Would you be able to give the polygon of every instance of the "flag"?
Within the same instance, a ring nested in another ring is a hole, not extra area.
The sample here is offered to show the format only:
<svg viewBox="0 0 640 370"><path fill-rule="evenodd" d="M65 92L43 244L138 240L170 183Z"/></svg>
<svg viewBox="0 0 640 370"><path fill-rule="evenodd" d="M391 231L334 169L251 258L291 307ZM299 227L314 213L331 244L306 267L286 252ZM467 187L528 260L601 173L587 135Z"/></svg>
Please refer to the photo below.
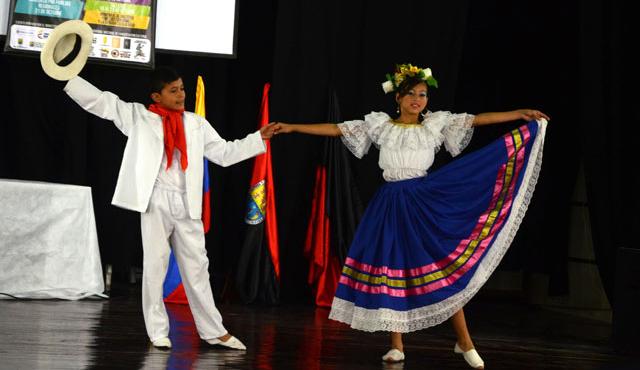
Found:
<svg viewBox="0 0 640 370"><path fill-rule="evenodd" d="M210 182L208 162L207 158L203 158L204 163L203 168L204 169L203 178L202 217L203 225L205 235L209 231L211 223L211 213L210 190ZM206 119L205 96L205 89L203 80L201 76L197 77L196 99L194 113Z"/></svg>
<svg viewBox="0 0 640 370"><path fill-rule="evenodd" d="M247 226L245 238L240 254L236 278L237 291L245 303L259 302L270 303L277 303L279 295L280 267L273 177L272 172L270 142L266 141L266 153L256 156L249 190L247 211L245 219ZM268 95L270 84L266 83L264 87L260 112L259 129L269 123Z"/></svg>
<svg viewBox="0 0 640 370"><path fill-rule="evenodd" d="M363 207L350 164L350 153L342 143L340 138L334 137L326 137L324 145L322 161L317 167L314 188L314 193L304 249L304 254L309 262L308 282L313 288L316 306L330 307L337 287L342 265L345 259L356 229L363 212ZM340 122L341 120L337 97L334 91L329 97L328 122Z"/></svg>
<svg viewBox="0 0 640 370"><path fill-rule="evenodd" d="M170 257L169 264L163 287L163 293L164 301L168 303L175 303L188 304L188 302L181 279L178 266L172 251ZM210 182L207 159L203 159L204 163L203 169L204 169L203 177L202 218L204 233L208 232L210 228L211 215L210 194ZM202 77L198 75L196 93L196 100L194 112L202 117L206 117L205 102L205 91Z"/></svg>

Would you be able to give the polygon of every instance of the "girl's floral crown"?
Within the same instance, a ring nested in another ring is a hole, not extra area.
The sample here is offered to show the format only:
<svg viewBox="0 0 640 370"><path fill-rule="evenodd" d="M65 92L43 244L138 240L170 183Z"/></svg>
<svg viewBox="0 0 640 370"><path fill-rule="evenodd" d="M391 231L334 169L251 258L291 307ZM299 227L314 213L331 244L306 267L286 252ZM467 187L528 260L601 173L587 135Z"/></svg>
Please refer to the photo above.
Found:
<svg viewBox="0 0 640 370"><path fill-rule="evenodd" d="M438 87L437 80L433 76L430 68L421 68L408 64L396 65L396 70L394 74L386 74L387 81L381 84L385 94L397 90L400 84L408 77L417 77L424 81L429 86Z"/></svg>

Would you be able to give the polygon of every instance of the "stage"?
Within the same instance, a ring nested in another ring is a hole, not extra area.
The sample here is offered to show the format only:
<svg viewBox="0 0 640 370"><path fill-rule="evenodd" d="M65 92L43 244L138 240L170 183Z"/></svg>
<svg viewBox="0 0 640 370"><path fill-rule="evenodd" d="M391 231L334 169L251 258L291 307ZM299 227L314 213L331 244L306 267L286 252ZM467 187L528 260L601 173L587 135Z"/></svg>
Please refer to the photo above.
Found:
<svg viewBox="0 0 640 370"><path fill-rule="evenodd" d="M78 301L48 300L0 300L0 368L7 369L306 369L468 369L460 356L453 353L454 335L448 322L431 329L405 335L406 362L392 365L382 363L380 358L388 348L388 335L384 333L363 333L327 319L328 310L301 304L283 304L271 307L219 303L226 328L248 346L247 352L214 348L199 339L187 306L167 304L171 322L172 351L162 351L151 346L146 335L140 307L139 285L115 286L110 299L86 299ZM611 343L611 324L521 303L514 299L481 292L467 307L466 314L471 333L488 369L496 370L557 369L638 369L631 358L615 353Z"/></svg>

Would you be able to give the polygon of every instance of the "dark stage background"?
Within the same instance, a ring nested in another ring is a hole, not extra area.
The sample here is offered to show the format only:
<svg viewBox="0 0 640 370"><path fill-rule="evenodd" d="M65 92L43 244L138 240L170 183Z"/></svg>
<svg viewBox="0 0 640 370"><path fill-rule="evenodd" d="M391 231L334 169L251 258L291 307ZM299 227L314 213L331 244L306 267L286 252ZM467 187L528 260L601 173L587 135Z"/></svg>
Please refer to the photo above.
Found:
<svg viewBox="0 0 640 370"><path fill-rule="evenodd" d="M295 122L321 122L327 119L329 95L335 90L345 119L356 119L375 109L394 113L393 97L384 95L379 85L398 62L431 67L441 86L430 93L430 109L474 113L530 107L542 110L551 116L541 177L527 217L501 268L549 273L552 293L566 293L569 207L580 164L584 166L597 261L609 299L613 298L617 248L640 248L633 233L640 228L638 209L637 141L640 118L637 107L638 73L631 55L637 42L637 2L569 1L558 3L535 1L346 1L240 0L237 60L168 54L157 54L156 65L171 65L181 72L188 92L187 106L193 108L197 74L204 76L208 119L222 136L229 140L243 137L256 129L262 85L271 81L271 120ZM127 280L129 268L142 265L138 214L110 206L126 138L110 123L85 113L62 92L62 85L43 74L37 59L1 53L0 58L0 100L4 105L0 120L0 177L92 186L102 261L114 266L116 279ZM272 145L282 269L282 300L312 302L307 282L307 263L302 253L313 188L315 165L321 159L323 138L297 135L275 137ZM212 231L206 236L215 291L219 295L228 277L234 274L245 228L243 221L252 160L225 169L212 165ZM80 74L103 90L111 90L127 101L149 102L145 87L148 71L90 64ZM382 182L375 148L361 162L353 158L355 177L365 203ZM517 124L478 128L469 150L483 146ZM451 159L443 152L436 158L439 166Z"/></svg>

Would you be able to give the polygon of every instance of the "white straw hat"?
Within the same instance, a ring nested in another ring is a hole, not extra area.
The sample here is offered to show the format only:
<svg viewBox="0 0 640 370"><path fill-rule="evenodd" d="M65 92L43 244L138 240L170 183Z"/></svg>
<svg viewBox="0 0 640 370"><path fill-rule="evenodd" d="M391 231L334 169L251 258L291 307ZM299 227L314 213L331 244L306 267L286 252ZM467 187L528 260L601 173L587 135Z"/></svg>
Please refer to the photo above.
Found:
<svg viewBox="0 0 640 370"><path fill-rule="evenodd" d="M86 63L87 59L92 47L93 35L92 29L86 22L79 20L69 20L55 27L49 36L41 52L40 57L41 64L44 71L48 76L57 80L64 81L69 80L78 75ZM74 48L77 34L81 40L81 45L78 54L72 62L65 66L58 65L59 62L69 55Z"/></svg>

